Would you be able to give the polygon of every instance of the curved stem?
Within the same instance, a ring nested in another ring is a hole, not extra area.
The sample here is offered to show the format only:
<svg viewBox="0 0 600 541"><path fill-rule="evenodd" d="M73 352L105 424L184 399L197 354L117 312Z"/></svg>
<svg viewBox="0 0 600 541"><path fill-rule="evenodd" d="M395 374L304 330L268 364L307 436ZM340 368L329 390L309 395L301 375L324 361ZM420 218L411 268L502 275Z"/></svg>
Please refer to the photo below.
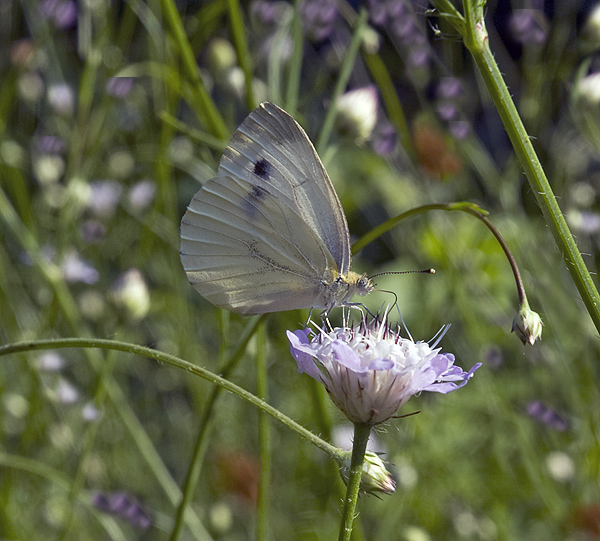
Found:
<svg viewBox="0 0 600 541"><path fill-rule="evenodd" d="M409 217L432 210L457 211L465 212L475 217L485 224L498 241L504 252L510 264L516 282L520 304L526 303L526 295L524 287L517 263L508 246L498 230L485 216L486 212L477 205L473 203L465 202L456 202L454 203L425 205L411 209L399 215L389 219L366 234L353 244L352 249L352 254L354 254L394 227L403 220Z"/></svg>
<svg viewBox="0 0 600 541"><path fill-rule="evenodd" d="M348 453L329 444L294 421L269 404L258 398L248 391L221 377L203 368L169 354L134 344L104 339L88 338L65 338L62 339L27 341L0 346L0 356L9 354L36 350L70 348L95 348L121 351L153 359L159 362L167 364L183 370L193 375L198 376L245 400L299 435L323 451L338 463L342 463Z"/></svg>
<svg viewBox="0 0 600 541"><path fill-rule="evenodd" d="M463 0L464 19L455 16L454 11L450 17L446 1L432 0L433 4L439 11L460 33L476 64L497 109L538 204L560 250L568 269L598 332L600 332L600 296L563 215L526 130L489 46L489 40L484 18L484 3L479 0ZM460 20L460 25L455 22Z"/></svg>

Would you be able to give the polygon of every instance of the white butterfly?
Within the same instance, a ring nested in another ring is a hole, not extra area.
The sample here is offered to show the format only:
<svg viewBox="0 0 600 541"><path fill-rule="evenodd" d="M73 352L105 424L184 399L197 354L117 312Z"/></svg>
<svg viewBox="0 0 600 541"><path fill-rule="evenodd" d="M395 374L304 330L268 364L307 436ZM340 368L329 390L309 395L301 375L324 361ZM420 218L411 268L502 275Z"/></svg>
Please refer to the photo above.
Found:
<svg viewBox="0 0 600 541"><path fill-rule="evenodd" d="M355 294L366 295L375 287L368 277L350 271L351 255L347 220L330 179L306 133L290 115L272 103L263 103L247 116L232 138L221 159L216 177L206 182L193 198L181 222L181 261L190 282L201 295L215 305L242 314L257 314L301 308L323 308L328 312L335 306L348 305Z"/></svg>

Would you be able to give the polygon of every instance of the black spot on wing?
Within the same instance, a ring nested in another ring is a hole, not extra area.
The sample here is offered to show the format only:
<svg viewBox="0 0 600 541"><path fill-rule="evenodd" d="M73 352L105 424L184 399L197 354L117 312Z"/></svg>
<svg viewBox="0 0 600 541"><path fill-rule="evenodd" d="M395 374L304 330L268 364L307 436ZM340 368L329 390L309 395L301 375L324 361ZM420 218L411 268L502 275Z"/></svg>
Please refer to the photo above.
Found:
<svg viewBox="0 0 600 541"><path fill-rule="evenodd" d="M246 214L252 217L258 212L258 208L261 203L265 198L269 192L264 188L258 185L254 185L252 189L244 199L243 207Z"/></svg>
<svg viewBox="0 0 600 541"><path fill-rule="evenodd" d="M264 180L268 180L270 175L271 165L266 159L262 158L254 162L254 171L253 169L254 174L258 176Z"/></svg>

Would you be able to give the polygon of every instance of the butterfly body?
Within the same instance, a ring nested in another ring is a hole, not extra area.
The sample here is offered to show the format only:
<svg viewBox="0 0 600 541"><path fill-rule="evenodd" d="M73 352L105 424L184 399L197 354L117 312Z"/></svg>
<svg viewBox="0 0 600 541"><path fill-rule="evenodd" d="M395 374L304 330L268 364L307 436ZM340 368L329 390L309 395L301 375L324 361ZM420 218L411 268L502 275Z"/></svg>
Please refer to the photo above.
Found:
<svg viewBox="0 0 600 541"><path fill-rule="evenodd" d="M341 205L329 178L305 132L289 114L271 103L264 103L252 112L239 127L222 157L216 177L208 181L193 198L182 220L181 229L181 259L188 278L197 291L213 304L244 315L303 308L320 307L328 311L335 306L349 304L353 294L368 294L374 287L369 279L350 271L350 248L348 226Z"/></svg>

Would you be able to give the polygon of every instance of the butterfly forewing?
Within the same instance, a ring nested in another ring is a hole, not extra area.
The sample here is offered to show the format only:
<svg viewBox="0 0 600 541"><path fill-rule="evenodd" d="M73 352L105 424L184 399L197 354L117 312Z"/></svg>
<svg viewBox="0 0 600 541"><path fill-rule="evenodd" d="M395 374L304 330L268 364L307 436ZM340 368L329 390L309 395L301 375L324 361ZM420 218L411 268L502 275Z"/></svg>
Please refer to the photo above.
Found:
<svg viewBox="0 0 600 541"><path fill-rule="evenodd" d="M247 116L234 135L220 162L219 172L245 179L259 189L263 189L282 200L301 215L306 223L323 241L331 253L341 274L346 274L350 267L350 248L348 226L341 204L330 180L309 138L297 122L287 113L272 103L263 103Z"/></svg>

